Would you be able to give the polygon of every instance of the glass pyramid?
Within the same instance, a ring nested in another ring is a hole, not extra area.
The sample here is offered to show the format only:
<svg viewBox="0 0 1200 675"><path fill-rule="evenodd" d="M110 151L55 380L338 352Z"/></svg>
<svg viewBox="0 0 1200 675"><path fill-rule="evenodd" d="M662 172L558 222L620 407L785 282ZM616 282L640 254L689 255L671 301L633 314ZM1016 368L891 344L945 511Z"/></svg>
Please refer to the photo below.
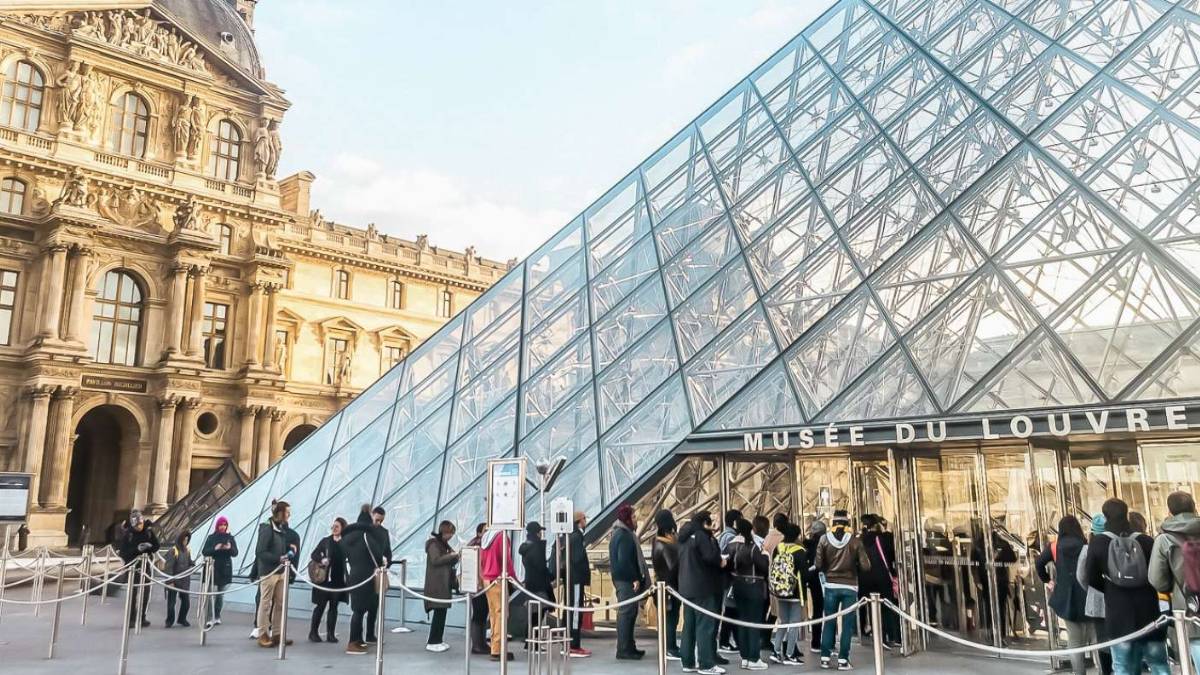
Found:
<svg viewBox="0 0 1200 675"><path fill-rule="evenodd" d="M225 510L245 543L274 496L292 502L294 524L309 551L335 515L353 516L362 502L385 505L398 555L417 554L434 521L452 519L466 535L482 517L486 460L509 456L569 460L556 489L595 517L650 489L677 459L672 452L694 431L1188 397L1200 394L1200 48L1200 2L1145 0L844 0L823 15L237 497Z"/></svg>

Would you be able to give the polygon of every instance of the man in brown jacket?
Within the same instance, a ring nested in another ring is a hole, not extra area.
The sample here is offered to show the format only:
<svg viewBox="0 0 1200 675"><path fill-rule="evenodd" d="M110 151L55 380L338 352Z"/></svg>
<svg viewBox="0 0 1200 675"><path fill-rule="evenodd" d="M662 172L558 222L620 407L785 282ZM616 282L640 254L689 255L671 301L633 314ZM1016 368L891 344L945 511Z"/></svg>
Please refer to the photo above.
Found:
<svg viewBox="0 0 1200 675"><path fill-rule="evenodd" d="M821 574L824 591L824 615L829 616L857 602L859 574L870 570L870 562L859 538L852 532L847 510L836 510L833 516L831 530L818 542L814 563L815 569ZM850 612L841 617L840 638L837 670L850 670L849 653L852 639L856 631L856 612ZM825 629L822 633L821 656L821 667L829 670L835 632Z"/></svg>

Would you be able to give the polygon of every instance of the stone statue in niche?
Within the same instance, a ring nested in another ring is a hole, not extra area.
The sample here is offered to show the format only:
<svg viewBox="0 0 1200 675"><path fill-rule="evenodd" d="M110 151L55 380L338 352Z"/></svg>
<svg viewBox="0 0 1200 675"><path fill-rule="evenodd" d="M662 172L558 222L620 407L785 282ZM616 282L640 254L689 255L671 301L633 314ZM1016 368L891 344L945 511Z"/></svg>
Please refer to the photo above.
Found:
<svg viewBox="0 0 1200 675"><path fill-rule="evenodd" d="M53 205L64 205L79 208L86 208L95 201L94 195L89 195L87 178L77 166L71 172L65 180L62 192Z"/></svg>
<svg viewBox="0 0 1200 675"><path fill-rule="evenodd" d="M268 165L266 171L268 178L274 178L277 172L278 167L283 147L278 121L272 121L270 125L269 134L271 150L271 160Z"/></svg>
<svg viewBox="0 0 1200 675"><path fill-rule="evenodd" d="M190 230L199 230L199 206L193 198L189 198L188 200L176 207L173 219L174 224L177 231Z"/></svg>
<svg viewBox="0 0 1200 675"><path fill-rule="evenodd" d="M171 123L175 151L177 160L189 159L193 160L198 157L204 131L201 106L198 96L192 95L179 106Z"/></svg>
<svg viewBox="0 0 1200 675"><path fill-rule="evenodd" d="M278 122L263 118L254 132L254 158L257 165L259 178L273 179L276 173L282 148L282 143L278 127Z"/></svg>
<svg viewBox="0 0 1200 675"><path fill-rule="evenodd" d="M100 214L117 224L130 227L150 228L158 226L159 207L156 201L144 192L135 188L119 187L114 189L106 188L101 192L96 206Z"/></svg>
<svg viewBox="0 0 1200 675"><path fill-rule="evenodd" d="M82 126L86 85L86 77L83 64L76 60L69 60L65 70L56 78L55 83L59 88L57 106L61 129L68 131Z"/></svg>

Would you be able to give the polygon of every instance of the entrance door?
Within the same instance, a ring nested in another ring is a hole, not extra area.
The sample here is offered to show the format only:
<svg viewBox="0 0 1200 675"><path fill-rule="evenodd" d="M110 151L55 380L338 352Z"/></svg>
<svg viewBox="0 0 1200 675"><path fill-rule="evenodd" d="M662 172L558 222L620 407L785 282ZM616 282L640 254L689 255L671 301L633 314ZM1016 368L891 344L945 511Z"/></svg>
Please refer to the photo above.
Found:
<svg viewBox="0 0 1200 675"><path fill-rule="evenodd" d="M68 476L66 531L70 545L105 542L110 527L116 522L120 508L118 486L123 451L138 441L138 426L132 415L122 407L105 405L89 410L78 422Z"/></svg>
<svg viewBox="0 0 1200 675"><path fill-rule="evenodd" d="M1104 501L1109 498L1116 497L1124 500L1132 511L1148 514L1145 483L1136 445L1129 443L1118 444L1094 445L1072 445L1066 455L1065 470L1067 499L1069 512L1077 516L1083 523L1088 523L1094 515L1098 514Z"/></svg>

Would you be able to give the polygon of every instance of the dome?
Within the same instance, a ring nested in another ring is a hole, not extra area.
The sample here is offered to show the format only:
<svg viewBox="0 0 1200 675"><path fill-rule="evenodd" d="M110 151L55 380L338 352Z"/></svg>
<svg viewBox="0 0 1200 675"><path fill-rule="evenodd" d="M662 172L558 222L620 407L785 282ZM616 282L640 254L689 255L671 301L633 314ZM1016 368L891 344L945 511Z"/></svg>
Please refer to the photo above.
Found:
<svg viewBox="0 0 1200 675"><path fill-rule="evenodd" d="M227 58L255 78L263 78L263 69L253 38L253 33L228 0L154 0L154 7L169 16L190 33L204 41L206 48Z"/></svg>

